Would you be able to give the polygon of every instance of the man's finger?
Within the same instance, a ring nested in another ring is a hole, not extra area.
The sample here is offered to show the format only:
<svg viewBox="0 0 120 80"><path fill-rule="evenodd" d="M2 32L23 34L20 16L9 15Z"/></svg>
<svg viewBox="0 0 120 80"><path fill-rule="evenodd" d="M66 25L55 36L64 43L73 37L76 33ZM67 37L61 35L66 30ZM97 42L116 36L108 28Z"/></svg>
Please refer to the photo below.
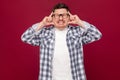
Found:
<svg viewBox="0 0 120 80"><path fill-rule="evenodd" d="M69 12L67 13L71 16L73 15Z"/></svg>
<svg viewBox="0 0 120 80"><path fill-rule="evenodd" d="M52 17L53 13L52 11L49 16L50 17Z"/></svg>
<svg viewBox="0 0 120 80"><path fill-rule="evenodd" d="M51 22L52 21L52 17L53 13L52 11L51 13L48 17L48 21Z"/></svg>
<svg viewBox="0 0 120 80"><path fill-rule="evenodd" d="M69 11L68 13L70 16L70 20L74 20L74 15L72 15Z"/></svg>

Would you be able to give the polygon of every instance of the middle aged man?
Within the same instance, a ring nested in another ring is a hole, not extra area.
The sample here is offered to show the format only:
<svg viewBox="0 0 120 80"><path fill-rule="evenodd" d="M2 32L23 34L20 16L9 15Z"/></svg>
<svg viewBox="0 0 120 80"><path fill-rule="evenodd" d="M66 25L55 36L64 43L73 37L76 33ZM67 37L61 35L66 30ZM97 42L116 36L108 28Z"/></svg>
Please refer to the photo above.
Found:
<svg viewBox="0 0 120 80"><path fill-rule="evenodd" d="M39 80L86 80L85 72L84 68L83 55L83 45L97 40L101 38L101 34L99 30L94 26L91 24L80 19L77 15L73 15L71 14L69 9L68 6L62 3L58 3L60 4L55 5L52 12L49 16L46 16L43 20L38 23L35 24L24 32L21 38L22 40L23 41L29 44L40 46L40 67ZM79 26L73 26L69 24L76 24Z"/></svg>

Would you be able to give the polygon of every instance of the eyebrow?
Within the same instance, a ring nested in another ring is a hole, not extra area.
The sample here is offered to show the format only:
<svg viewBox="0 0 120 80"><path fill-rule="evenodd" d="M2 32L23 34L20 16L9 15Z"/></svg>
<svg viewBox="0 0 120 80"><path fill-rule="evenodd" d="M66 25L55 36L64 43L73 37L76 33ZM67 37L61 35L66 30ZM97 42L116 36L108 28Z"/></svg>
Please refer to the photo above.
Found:
<svg viewBox="0 0 120 80"><path fill-rule="evenodd" d="M60 14L58 13L52 13L55 14ZM61 13L64 14L69 14L67 13Z"/></svg>

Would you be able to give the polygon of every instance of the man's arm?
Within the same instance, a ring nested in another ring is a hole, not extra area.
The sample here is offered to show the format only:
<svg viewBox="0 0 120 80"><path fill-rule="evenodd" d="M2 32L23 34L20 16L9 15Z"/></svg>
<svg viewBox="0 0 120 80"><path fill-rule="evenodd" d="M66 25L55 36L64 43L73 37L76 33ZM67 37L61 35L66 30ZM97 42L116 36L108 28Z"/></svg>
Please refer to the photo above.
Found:
<svg viewBox="0 0 120 80"><path fill-rule="evenodd" d="M22 41L32 45L39 46L40 45L41 35L42 29L38 31L37 30L37 29L39 25L39 23L32 25L32 27L31 27L24 32L21 37L21 39Z"/></svg>
<svg viewBox="0 0 120 80"><path fill-rule="evenodd" d="M72 15L69 11L70 19L69 23L72 24L76 24L81 28L82 32L82 40L83 44L91 43L92 42L100 39L102 35L101 33L94 25L90 24L89 23L82 20L76 15Z"/></svg>
<svg viewBox="0 0 120 80"><path fill-rule="evenodd" d="M24 32L21 37L21 39L22 41L27 43L30 44L37 46L40 46L42 35L42 31L44 26L50 25L53 24L52 19L52 14L54 13L52 13L48 16L44 17L44 19L39 23L35 24Z"/></svg>
<svg viewBox="0 0 120 80"><path fill-rule="evenodd" d="M102 37L102 33L93 25L86 22L83 22L83 25L84 29L83 27L82 39L82 43L85 44L90 43L94 41L98 40Z"/></svg>

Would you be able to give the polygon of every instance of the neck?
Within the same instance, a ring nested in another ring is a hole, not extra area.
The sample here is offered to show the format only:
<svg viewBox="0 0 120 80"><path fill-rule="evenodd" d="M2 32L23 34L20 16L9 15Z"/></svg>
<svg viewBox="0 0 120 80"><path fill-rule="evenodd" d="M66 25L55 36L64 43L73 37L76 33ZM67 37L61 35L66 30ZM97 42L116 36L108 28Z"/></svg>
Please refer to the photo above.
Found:
<svg viewBox="0 0 120 80"><path fill-rule="evenodd" d="M55 27L55 29L59 30L63 31L61 30L67 29L67 25L66 27Z"/></svg>

